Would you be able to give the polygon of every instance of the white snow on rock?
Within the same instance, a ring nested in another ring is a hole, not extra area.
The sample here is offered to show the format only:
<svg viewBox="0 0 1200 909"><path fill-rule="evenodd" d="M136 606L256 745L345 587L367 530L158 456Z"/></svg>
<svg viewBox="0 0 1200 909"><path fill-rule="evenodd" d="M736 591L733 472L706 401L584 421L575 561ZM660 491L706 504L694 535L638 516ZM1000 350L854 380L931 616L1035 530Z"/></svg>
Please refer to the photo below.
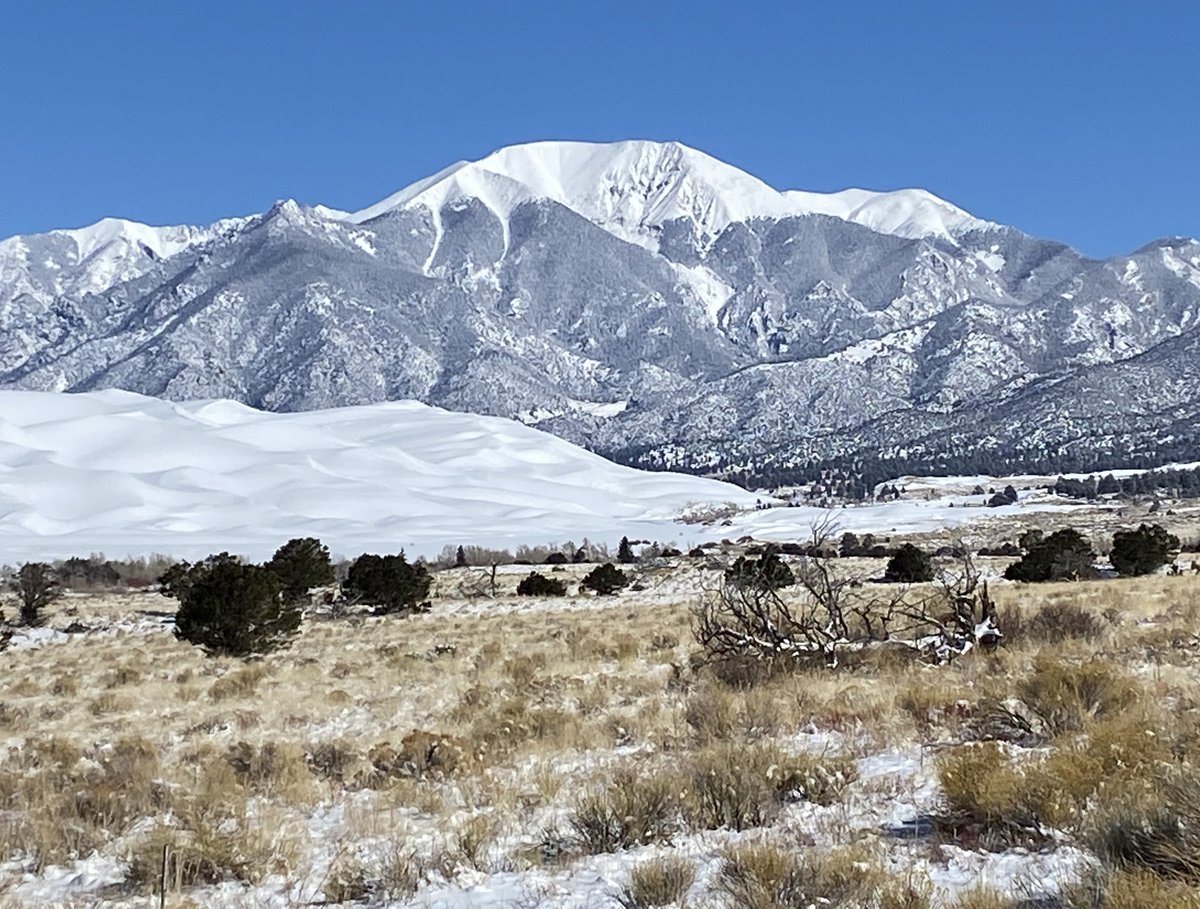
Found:
<svg viewBox="0 0 1200 909"><path fill-rule="evenodd" d="M905 189L889 192L849 189L832 193L778 191L748 173L680 143L636 140L610 143L547 141L505 147L476 162L462 161L413 184L350 216L353 221L362 222L398 208L426 207L436 216L445 205L467 199L479 200L505 224L516 205L533 200L554 200L625 239L645 239L654 229L676 219L690 219L699 234L712 238L731 223L752 219L821 214L845 219L884 233L913 238L937 236L952 241L958 233L991 225L922 189Z"/></svg>
<svg viewBox="0 0 1200 909"><path fill-rule="evenodd" d="M623 534L677 540L692 529L673 522L685 510L726 503L752 508L756 497L735 486L692 476L646 472L619 466L550 435L506 419L447 412L412 401L299 413L269 413L226 400L177 404L121 391L72 394L0 391L0 563L102 551L111 555L156 552L194 558L225 549L260 558L291 537L314 534L343 555L407 548L410 554L435 554L446 544L471 543L502 546L583 539L613 541Z"/></svg>
<svg viewBox="0 0 1200 909"><path fill-rule="evenodd" d="M223 219L206 226L179 225L158 227L120 218L104 218L95 223L81 228L53 230L41 235L11 237L0 240L0 303L35 289L26 286L27 280L23 273L32 264L55 275L54 292L77 296L100 292L119 282L131 280L147 272L154 263L238 229L251 221L249 217ZM54 240L58 248L56 254L40 262L29 262L30 240Z"/></svg>

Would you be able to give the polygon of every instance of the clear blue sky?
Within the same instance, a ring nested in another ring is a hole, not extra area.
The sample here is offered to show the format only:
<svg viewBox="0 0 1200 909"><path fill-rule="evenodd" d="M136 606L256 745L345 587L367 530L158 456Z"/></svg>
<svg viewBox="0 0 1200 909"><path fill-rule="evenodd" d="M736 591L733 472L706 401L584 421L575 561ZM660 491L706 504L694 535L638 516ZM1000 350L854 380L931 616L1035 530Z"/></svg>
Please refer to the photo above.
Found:
<svg viewBox="0 0 1200 909"><path fill-rule="evenodd" d="M110 214L156 223L194 223L263 210L279 197L357 209L457 159L478 157L502 145L543 138L680 140L750 171L778 188L811 189L925 187L978 215L1069 243L1095 256L1125 252L1161 235L1200 234L1200 3L1168 1L1147 5L1109 2L912 3L552 2L104 2L14 1L0 5L0 236L84 224Z"/></svg>

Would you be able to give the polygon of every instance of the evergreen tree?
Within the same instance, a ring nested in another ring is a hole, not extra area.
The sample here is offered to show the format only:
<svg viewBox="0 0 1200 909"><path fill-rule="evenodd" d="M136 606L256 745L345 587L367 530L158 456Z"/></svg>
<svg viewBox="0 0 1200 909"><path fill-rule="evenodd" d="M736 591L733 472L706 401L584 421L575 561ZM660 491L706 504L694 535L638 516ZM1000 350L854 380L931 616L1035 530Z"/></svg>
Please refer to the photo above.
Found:
<svg viewBox="0 0 1200 909"><path fill-rule="evenodd" d="M335 577L328 548L315 538L294 538L279 548L265 567L274 572L281 581L284 596L291 600L303 599L312 588L328 586L334 583Z"/></svg>
<svg viewBox="0 0 1200 909"><path fill-rule="evenodd" d="M567 592L565 583L561 580L549 578L535 571L531 573L518 584L516 593L520 596L535 596L542 597L565 596Z"/></svg>
<svg viewBox="0 0 1200 909"><path fill-rule="evenodd" d="M861 550L861 544L857 535L851 532L845 532L841 538L839 550L842 556L852 556L858 554Z"/></svg>
<svg viewBox="0 0 1200 909"><path fill-rule="evenodd" d="M18 598L20 624L30 627L36 627L44 622L43 610L62 595L62 590L50 565L42 562L31 562L21 566L16 575L10 582L10 588Z"/></svg>
<svg viewBox="0 0 1200 909"><path fill-rule="evenodd" d="M181 563L170 570L162 581L164 593L180 600L176 618L176 636L200 647L208 653L244 657L268 652L286 645L301 623L301 606L283 597L281 581L275 573L263 567L242 563L225 552L193 565Z"/></svg>
<svg viewBox="0 0 1200 909"><path fill-rule="evenodd" d="M1119 531L1114 535L1110 559L1112 565L1121 575L1136 576L1149 574L1173 560L1180 550L1180 540L1157 524L1152 525L1142 524L1134 531Z"/></svg>
<svg viewBox="0 0 1200 909"><path fill-rule="evenodd" d="M725 573L726 583L744 588L764 590L774 590L793 585L795 581L794 575L775 547L769 545L757 559L740 556Z"/></svg>
<svg viewBox="0 0 1200 909"><path fill-rule="evenodd" d="M1010 580L1027 581L1076 580L1094 576L1094 563L1096 555L1089 542L1076 530L1069 528L1054 533L1030 546L1022 559L1007 567L1004 577Z"/></svg>
<svg viewBox="0 0 1200 909"><path fill-rule="evenodd" d="M931 557L913 544L906 543L901 546L891 558L886 567L884 576L887 581L897 583L919 583L931 581L933 577L933 569Z"/></svg>
<svg viewBox="0 0 1200 909"><path fill-rule="evenodd" d="M350 567L344 587L346 594L354 600L373 605L375 614L384 614L422 609L429 594L431 579L422 563L410 564L402 552L396 555L381 556L372 554L362 554Z"/></svg>
<svg viewBox="0 0 1200 909"><path fill-rule="evenodd" d="M467 567L468 563L463 545L459 545L456 550L454 567L458 568Z"/></svg>
<svg viewBox="0 0 1200 909"><path fill-rule="evenodd" d="M1034 528L1024 532L1018 539L1018 544L1022 550L1027 552L1039 544L1044 540L1044 533L1039 529Z"/></svg>
<svg viewBox="0 0 1200 909"><path fill-rule="evenodd" d="M629 584L629 580L626 574L611 563L606 563L595 568L580 581L580 588L591 590L600 595L614 595Z"/></svg>
<svg viewBox="0 0 1200 909"><path fill-rule="evenodd" d="M635 562L636 558L633 552L628 538L623 536L620 541L617 556L618 562L625 564L631 564Z"/></svg>

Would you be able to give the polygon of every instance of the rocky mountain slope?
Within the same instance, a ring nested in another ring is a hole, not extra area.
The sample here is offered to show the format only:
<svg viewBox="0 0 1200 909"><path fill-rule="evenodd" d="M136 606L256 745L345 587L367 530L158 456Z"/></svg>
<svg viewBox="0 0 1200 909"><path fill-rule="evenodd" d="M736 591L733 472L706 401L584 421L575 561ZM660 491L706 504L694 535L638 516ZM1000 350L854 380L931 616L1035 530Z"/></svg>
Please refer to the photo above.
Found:
<svg viewBox="0 0 1200 909"><path fill-rule="evenodd" d="M409 398L458 410L513 417L632 463L782 479L832 462L960 466L966 455L1051 469L1093 450L1119 460L1195 443L1188 421L1196 409L1195 352L1200 329L1200 243L1182 239L1156 241L1127 256L1102 261L975 217L923 191L814 193L780 192L737 169L676 143L538 143L504 149L478 162L460 162L355 214L283 201L264 214L199 228L156 228L120 221L0 241L0 387L76 391L116 387L177 400L222 397L281 412Z"/></svg>

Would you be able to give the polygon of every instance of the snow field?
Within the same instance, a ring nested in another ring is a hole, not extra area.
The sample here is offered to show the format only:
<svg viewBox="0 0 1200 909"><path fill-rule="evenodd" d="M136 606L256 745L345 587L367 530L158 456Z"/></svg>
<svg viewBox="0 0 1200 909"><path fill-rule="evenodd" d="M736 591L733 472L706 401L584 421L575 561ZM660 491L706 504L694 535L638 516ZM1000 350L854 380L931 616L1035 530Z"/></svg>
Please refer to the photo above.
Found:
<svg viewBox="0 0 1200 909"><path fill-rule="evenodd" d="M705 478L625 468L516 421L449 412L408 401L299 413L266 413L228 400L177 404L116 390L81 394L0 391L0 564L104 552L112 557L162 552L190 560L226 549L260 561L295 536L318 536L338 555L405 550L412 557L434 557L447 545L473 544L499 548L587 539L613 546L622 536L670 543L681 549L746 535L773 541L807 540L815 523L832 520L845 532L927 533L1042 514L1078 515L1085 508L1027 490L1017 505L985 509L970 488L1004 483L987 477L909 481L913 491L897 502L828 509L808 506L756 509L756 502L779 506L771 497Z"/></svg>

